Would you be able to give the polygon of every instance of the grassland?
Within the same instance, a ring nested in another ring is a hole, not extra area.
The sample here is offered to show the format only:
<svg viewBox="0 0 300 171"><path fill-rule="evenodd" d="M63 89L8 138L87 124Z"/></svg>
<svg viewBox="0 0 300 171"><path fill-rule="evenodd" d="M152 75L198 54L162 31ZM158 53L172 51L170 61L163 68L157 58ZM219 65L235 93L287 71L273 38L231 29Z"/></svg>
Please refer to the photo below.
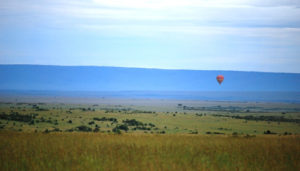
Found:
<svg viewBox="0 0 300 171"><path fill-rule="evenodd" d="M75 104L53 103L0 103L0 170L300 170L300 121L299 104L246 103L202 102L176 103L165 101L165 103L137 104L130 102L123 104Z"/></svg>
<svg viewBox="0 0 300 171"><path fill-rule="evenodd" d="M184 106L173 105L167 106L156 106L112 105L90 104L63 104L41 103L0 103L0 128L5 130L27 132L37 132L54 131L65 132L76 131L78 126L83 126L88 127L92 132L96 128L97 132L108 133L112 132L115 127L126 124L128 128L127 133L145 133L188 134L192 133L199 134L215 133L226 134L240 134L259 135L269 130L270 132L280 134L300 134L300 112L293 106L286 108L274 108L274 106L263 107L259 106L255 107L238 105L234 106L214 106L204 105L207 107L194 107L194 109L184 109ZM130 124L123 122L127 120L135 120L141 124ZM114 119L115 121L109 120Z"/></svg>
<svg viewBox="0 0 300 171"><path fill-rule="evenodd" d="M166 135L126 134L120 135L97 133L53 133L49 134L37 133L29 133L7 132L0 132L0 149L1 153L0 158L0 162L1 170L299 170L300 146L300 140L299 136L278 136L273 135L252 137L253 138L227 136L223 135L214 136L202 135Z"/></svg>

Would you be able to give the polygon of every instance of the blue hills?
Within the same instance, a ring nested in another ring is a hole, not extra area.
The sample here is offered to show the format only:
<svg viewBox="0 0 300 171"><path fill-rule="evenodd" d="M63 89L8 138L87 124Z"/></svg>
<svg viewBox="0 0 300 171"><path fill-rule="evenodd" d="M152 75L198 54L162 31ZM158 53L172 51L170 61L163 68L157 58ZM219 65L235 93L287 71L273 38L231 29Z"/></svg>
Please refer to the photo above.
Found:
<svg viewBox="0 0 300 171"><path fill-rule="evenodd" d="M237 91L241 92L252 91L283 92L300 92L300 74L292 73L278 73L256 72L228 71L191 70L175 70L157 69L135 68L113 67L79 66L64 66L30 65L0 65L0 90L26 90L59 91L218 91ZM220 86L216 80L216 76L220 74L225 77L224 82Z"/></svg>

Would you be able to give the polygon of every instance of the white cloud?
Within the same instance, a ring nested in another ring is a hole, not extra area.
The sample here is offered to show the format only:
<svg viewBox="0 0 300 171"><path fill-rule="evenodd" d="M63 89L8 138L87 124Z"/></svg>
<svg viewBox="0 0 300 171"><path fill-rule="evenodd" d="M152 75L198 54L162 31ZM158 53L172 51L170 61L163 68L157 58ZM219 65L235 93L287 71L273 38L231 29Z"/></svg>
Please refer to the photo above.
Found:
<svg viewBox="0 0 300 171"><path fill-rule="evenodd" d="M149 8L156 9L169 8L173 8L180 7L178 8L187 7L216 7L220 8L237 7L241 8L242 7L261 6L265 7L280 6L293 6L295 7L300 6L300 4L299 0L184 0L186 1L180 0L125 0L127 1L121 0L93 0L93 2L97 3L97 4L106 6L124 8Z"/></svg>
<svg viewBox="0 0 300 171"><path fill-rule="evenodd" d="M157 33L168 33L201 34L212 34L216 35L221 34L249 36L265 36L283 38L299 37L300 19L300 8L293 8L300 4L300 2L292 0L222 0L141 0L95 0L91 1L75 0L50 0L43 1L33 0L26 1L14 0L3 0L0 5L2 17L0 15L1 26L12 25L33 25L33 27L42 27L74 29L84 29L93 30L118 33L121 35L133 35L131 34L150 36Z"/></svg>
<svg viewBox="0 0 300 171"><path fill-rule="evenodd" d="M293 47L300 46L300 0L125 0L42 0L0 0L0 32L5 28L12 28L19 27L21 31L25 26L32 30L39 29L45 31L51 30L55 33L56 29L75 30L85 34L88 33L95 36L120 37L133 37L138 39L149 38L174 41L178 41L177 48L180 49L181 55L208 56L202 59L188 60L184 59L182 63L177 64L179 68L186 66L190 68L198 69L196 65L202 64L202 67L209 66L215 66L214 61L226 61L218 54L222 54L230 60L226 60L228 64L244 63L246 68L248 59L255 59L250 66L262 66L268 62L274 66L293 64L295 67L299 62L299 58L295 55L299 50ZM182 48L186 44L179 41L191 41L195 47L190 46ZM177 51L172 49L171 51L165 50L165 54L171 54L176 56ZM169 58L161 68L176 66L175 62L167 66ZM143 58L136 66L146 66L145 62ZM191 52L200 53L201 50L207 52L202 54L190 54ZM237 53L240 50L233 47L236 45L240 47L241 51ZM118 60L109 60L109 58L104 58L113 63ZM199 44L203 45L202 49L198 49ZM196 41L204 39L201 44ZM256 58L250 56L253 54L257 55ZM96 51L95 53L96 57L100 52ZM125 61L121 61L117 64L121 64ZM272 58L277 55L278 53L278 58ZM230 44L228 49L226 43ZM215 52L215 49L222 52ZM108 53L113 56L113 52ZM154 55L149 52L149 56ZM208 58L211 53L212 58ZM149 61L154 61L150 57ZM83 54L87 54L84 50Z"/></svg>
<svg viewBox="0 0 300 171"><path fill-rule="evenodd" d="M294 40L299 37L300 19L300 8L293 8L299 4L298 1L288 0L242 0L158 0L95 0L91 1L73 0L49 0L43 1L31 0L27 1L13 0L3 0L0 5L2 17L0 15L1 26L12 25L31 25L34 27L42 27L74 29L82 29L93 30L101 32L123 35L128 35L151 36L158 33L177 33L203 35L207 34L212 35L217 35L221 34L245 36L258 36L277 37L283 39L288 37L287 41Z"/></svg>
<svg viewBox="0 0 300 171"><path fill-rule="evenodd" d="M168 25L173 23L187 26L190 25L219 26L249 27L262 26L267 27L282 25L286 25L283 27L295 27L300 21L300 8L293 8L298 5L298 1L280 0L266 1L250 0L188 0L184 1L180 0L98 0L89 1L73 0L68 1L64 0L60 1L56 0L47 1L28 0L30 1L10 0L2 0L0 7L0 14L6 14L1 17L0 21L10 17L16 20L20 17L30 17L34 14L40 17L48 17L44 20L51 18L53 19L48 21L50 25L53 20L69 20L65 23L76 22L79 24L89 24L82 19L84 19L90 22L103 24L103 20L111 20L110 23L115 22L115 24L125 24L134 25L146 22L157 22L157 26L162 24L158 22L165 22L163 25Z"/></svg>

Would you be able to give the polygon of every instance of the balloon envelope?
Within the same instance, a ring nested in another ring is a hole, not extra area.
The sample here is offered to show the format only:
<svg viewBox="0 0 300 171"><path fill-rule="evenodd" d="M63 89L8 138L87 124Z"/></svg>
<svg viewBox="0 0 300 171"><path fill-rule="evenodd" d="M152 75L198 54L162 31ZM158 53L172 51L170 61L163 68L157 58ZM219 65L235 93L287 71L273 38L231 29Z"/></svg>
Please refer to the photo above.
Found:
<svg viewBox="0 0 300 171"><path fill-rule="evenodd" d="M216 78L220 85L223 81L224 79L224 76L222 75L218 75Z"/></svg>

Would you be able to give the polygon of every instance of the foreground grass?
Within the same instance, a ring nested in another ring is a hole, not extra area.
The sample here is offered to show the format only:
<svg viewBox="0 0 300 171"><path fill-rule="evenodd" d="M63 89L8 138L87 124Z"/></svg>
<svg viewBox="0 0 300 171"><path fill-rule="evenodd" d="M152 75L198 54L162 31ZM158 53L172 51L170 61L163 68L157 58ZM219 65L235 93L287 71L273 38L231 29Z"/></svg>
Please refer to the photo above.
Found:
<svg viewBox="0 0 300 171"><path fill-rule="evenodd" d="M253 137L251 138L226 136L190 135L123 134L119 135L96 133L52 133L48 134L36 133L23 133L2 131L0 134L0 162L1 170L300 170L300 136L282 136L274 135Z"/></svg>

